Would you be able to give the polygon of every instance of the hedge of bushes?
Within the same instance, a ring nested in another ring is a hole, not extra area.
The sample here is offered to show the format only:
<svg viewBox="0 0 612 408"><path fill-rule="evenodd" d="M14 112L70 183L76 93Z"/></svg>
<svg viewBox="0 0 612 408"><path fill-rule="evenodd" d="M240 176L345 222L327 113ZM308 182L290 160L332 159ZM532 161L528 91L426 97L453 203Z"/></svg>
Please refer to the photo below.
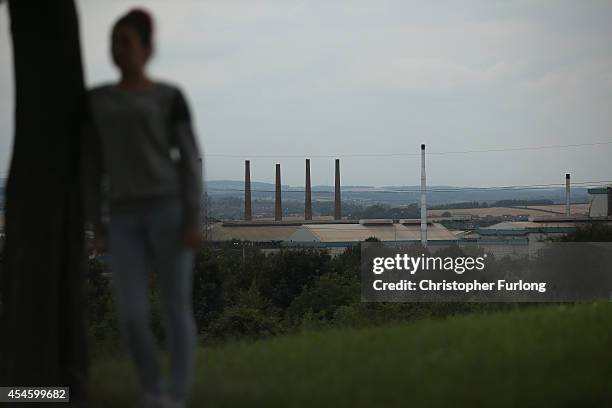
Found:
<svg viewBox="0 0 612 408"><path fill-rule="evenodd" d="M385 322L444 317L454 314L509 306L504 304L488 305L473 303L362 303L360 289L360 247L351 248L333 258L325 250L305 249L283 249L270 255L251 250L243 257L242 242L217 248L203 248L197 253L194 268L193 297L194 314L201 342L214 343L231 339L255 339L307 329L330 327L358 327L381 324ZM91 260L89 287L90 313L90 337L96 348L107 349L117 347L119 339L109 283L101 274L101 265ZM159 316L159 298L156 287L152 284L151 293L154 331L162 342L164 335ZM448 248L454 252L458 248Z"/></svg>

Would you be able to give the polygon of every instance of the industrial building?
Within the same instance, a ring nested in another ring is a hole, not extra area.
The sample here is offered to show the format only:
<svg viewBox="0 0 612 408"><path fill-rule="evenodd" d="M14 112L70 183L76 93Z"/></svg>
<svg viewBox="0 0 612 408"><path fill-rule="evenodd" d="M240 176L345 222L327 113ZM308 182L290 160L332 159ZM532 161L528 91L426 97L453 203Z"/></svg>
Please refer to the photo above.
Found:
<svg viewBox="0 0 612 408"><path fill-rule="evenodd" d="M366 220L310 221L306 220L301 222L290 221L278 222L264 222L260 221L248 222L237 221L220 223L213 225L210 235L213 242L228 241L249 241L264 249L269 249L281 247L306 247L328 249L332 255L343 252L347 248L372 237L384 242L402 244L417 243L421 242L420 220ZM444 245L456 245L458 241L457 237L442 225L435 223L428 223L428 244L433 246Z"/></svg>
<svg viewBox="0 0 612 408"><path fill-rule="evenodd" d="M421 199L421 219L398 220L382 219L348 220L341 217L340 160L335 159L335 181L334 214L333 220L313 220L312 215L310 160L306 158L305 169L305 204L303 220L283 220L281 197L281 171L280 164L276 164L276 180L274 221L252 221L251 202L250 161L245 160L245 204L244 221L229 221L213 224L207 234L213 242L236 241L248 241L264 249L270 249L282 247L312 247L329 249L331 254L336 254L369 238L375 238L383 242L402 244L419 243L426 245L456 245L459 239L441 224L427 221L425 195L425 146L421 145L422 164L421 173L422 192Z"/></svg>
<svg viewBox="0 0 612 408"><path fill-rule="evenodd" d="M588 215L580 216L557 215L553 216L530 216L528 221L503 222L478 229L478 238L476 242L488 252L501 256L508 255L524 255L533 254L543 247L545 242L560 237L565 234L573 232L579 227L591 224L602 224L612 226L612 187L593 188L588 190L592 197ZM566 214L570 214L569 194L568 194Z"/></svg>
<svg viewBox="0 0 612 408"><path fill-rule="evenodd" d="M612 186L588 189L592 197L588 215L572 215L570 203L570 174L565 175L566 192L565 215L529 216L527 220L502 222L475 230L459 231L452 232L444 226L427 218L425 164L425 146L421 145L421 219L371 219L353 220L341 219L340 161L335 159L335 198L333 219L312 220L310 160L306 158L305 197L304 219L283 220L281 197L281 173L280 164L276 164L275 219L253 221L251 211L250 161L245 161L245 204L244 221L229 221L217 223L210 227L208 235L213 242L248 241L261 248L271 250L283 247L305 247L324 248L335 254L373 237L385 243L401 244L420 243L425 246L439 246L456 245L464 247L478 247L496 256L520 256L534 253L549 240L574 231L580 226L595 223L612 224Z"/></svg>

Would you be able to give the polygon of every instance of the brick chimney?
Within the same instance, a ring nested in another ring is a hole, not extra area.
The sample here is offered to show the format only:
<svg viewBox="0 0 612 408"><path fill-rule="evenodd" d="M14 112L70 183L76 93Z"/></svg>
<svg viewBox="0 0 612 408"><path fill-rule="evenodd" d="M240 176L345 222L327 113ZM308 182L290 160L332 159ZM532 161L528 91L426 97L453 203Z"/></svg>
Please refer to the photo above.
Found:
<svg viewBox="0 0 612 408"><path fill-rule="evenodd" d="M341 201L340 178L340 164L339 159L335 159L335 203L334 220L341 220Z"/></svg>
<svg viewBox="0 0 612 408"><path fill-rule="evenodd" d="M252 219L251 194L251 190L250 169L250 161L245 159L245 165L244 198L244 221L251 221Z"/></svg>
<svg viewBox="0 0 612 408"><path fill-rule="evenodd" d="M310 163L310 159L306 159L306 164L305 197L305 201L304 220L312 220L312 213L311 190L311 186Z"/></svg>
<svg viewBox="0 0 612 408"><path fill-rule="evenodd" d="M282 210L281 187L281 172L280 165L278 162L276 165L276 178L275 201L275 221L282 221Z"/></svg>

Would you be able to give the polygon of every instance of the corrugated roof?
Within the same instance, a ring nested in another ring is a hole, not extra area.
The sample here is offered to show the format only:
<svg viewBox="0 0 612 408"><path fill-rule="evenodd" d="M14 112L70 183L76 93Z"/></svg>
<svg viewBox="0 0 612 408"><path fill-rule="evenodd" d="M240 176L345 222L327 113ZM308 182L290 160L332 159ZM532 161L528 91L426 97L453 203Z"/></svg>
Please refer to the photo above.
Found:
<svg viewBox="0 0 612 408"><path fill-rule="evenodd" d="M514 207L492 207L482 208L460 209L450 209L428 210L428 217L441 217L442 213L449 212L453 216L464 216L471 215L480 217L493 216L491 217L514 216L540 216L548 214L552 215L556 214L560 215L565 214L565 204L559 204L557 205L544 205L536 206ZM581 215L588 214L590 204L572 204L570 208L572 215Z"/></svg>
<svg viewBox="0 0 612 408"><path fill-rule="evenodd" d="M502 222L486 227L478 228L481 230L521 230L529 228L539 227L541 224L530 221L505 221L507 222Z"/></svg>
<svg viewBox="0 0 612 408"><path fill-rule="evenodd" d="M313 224L303 225L287 240L295 242L310 242L314 241L323 242L350 242L363 241L370 237L375 237L382 241L420 241L420 225L405 225L397 224L383 225L341 224ZM428 226L428 240L435 240L456 241L457 237L443 226L435 223Z"/></svg>
<svg viewBox="0 0 612 408"><path fill-rule="evenodd" d="M609 219L604 217L600 219L591 217L542 217L527 221L510 221L502 222L486 227L479 228L479 230L489 231L528 230L558 229L561 228L574 228L578 225L584 225L588 223L597 221L608 222L612 222L612 218Z"/></svg>
<svg viewBox="0 0 612 408"><path fill-rule="evenodd" d="M258 241L268 242L273 241L284 241L296 231L299 227L299 225L282 225L273 226L269 225L261 226L255 226L251 225L247 226L224 226L219 223L214 225L211 230L211 239L214 241L228 241L233 239L251 241L257 242Z"/></svg>
<svg viewBox="0 0 612 408"><path fill-rule="evenodd" d="M242 225L236 224L219 223L214 225L211 230L211 240L216 241L228 241L233 239L260 242L280 241L293 242L354 242L363 241L370 237L375 237L383 241L420 241L420 225L416 224L403 225L403 224L364 225L357 223L329 223L294 225L273 224L257 225L251 223ZM428 240L456 241L457 237L443 226L438 223L428 224Z"/></svg>
<svg viewBox="0 0 612 408"><path fill-rule="evenodd" d="M479 232L483 235L524 235L535 232L550 233L563 233L573 231L576 227L576 225L584 225L584 222L576 222L560 221L554 222L554 218L551 218L551 222L518 221L512 222L512 221L495 224L488 227L479 228Z"/></svg>

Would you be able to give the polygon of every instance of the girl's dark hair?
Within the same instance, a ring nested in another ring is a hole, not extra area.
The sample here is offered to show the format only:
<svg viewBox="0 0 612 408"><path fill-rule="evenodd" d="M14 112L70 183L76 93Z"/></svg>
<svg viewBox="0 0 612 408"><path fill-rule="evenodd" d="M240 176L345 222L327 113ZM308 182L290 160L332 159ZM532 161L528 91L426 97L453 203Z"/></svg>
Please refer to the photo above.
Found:
<svg viewBox="0 0 612 408"><path fill-rule="evenodd" d="M134 28L141 40L142 44L146 47L151 48L152 46L153 24L153 20L149 12L139 8L136 8L131 10L120 18L115 22L114 28L120 25L128 25Z"/></svg>

